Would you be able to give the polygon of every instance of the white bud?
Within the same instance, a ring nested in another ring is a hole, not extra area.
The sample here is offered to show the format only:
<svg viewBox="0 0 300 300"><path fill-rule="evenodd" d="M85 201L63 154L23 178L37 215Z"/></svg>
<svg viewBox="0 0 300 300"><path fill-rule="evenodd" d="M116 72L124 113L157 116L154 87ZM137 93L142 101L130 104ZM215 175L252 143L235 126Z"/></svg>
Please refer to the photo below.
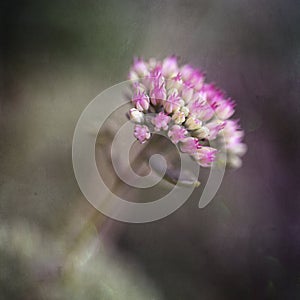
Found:
<svg viewBox="0 0 300 300"><path fill-rule="evenodd" d="M135 108L133 108L129 110L129 114L130 120L136 123L142 123L144 120L144 114L137 109Z"/></svg>
<svg viewBox="0 0 300 300"><path fill-rule="evenodd" d="M179 124L178 125L183 123L185 120L185 116L184 112L180 111L177 111L173 114L172 119L175 123L175 124Z"/></svg>
<svg viewBox="0 0 300 300"><path fill-rule="evenodd" d="M185 106L182 106L180 110L182 111L180 112L183 112L186 118L188 116L189 112L189 108Z"/></svg>
<svg viewBox="0 0 300 300"><path fill-rule="evenodd" d="M242 165L242 161L239 156L235 155L231 155L228 159L228 163L230 167L235 168L236 168L236 169L241 167Z"/></svg>
<svg viewBox="0 0 300 300"><path fill-rule="evenodd" d="M197 130L196 129L195 135L200 139L206 138L209 134L209 129L207 127L203 126L202 127Z"/></svg>
<svg viewBox="0 0 300 300"><path fill-rule="evenodd" d="M202 124L202 122L200 120L193 117L190 117L186 120L185 125L189 130L196 130L200 128L201 128Z"/></svg>

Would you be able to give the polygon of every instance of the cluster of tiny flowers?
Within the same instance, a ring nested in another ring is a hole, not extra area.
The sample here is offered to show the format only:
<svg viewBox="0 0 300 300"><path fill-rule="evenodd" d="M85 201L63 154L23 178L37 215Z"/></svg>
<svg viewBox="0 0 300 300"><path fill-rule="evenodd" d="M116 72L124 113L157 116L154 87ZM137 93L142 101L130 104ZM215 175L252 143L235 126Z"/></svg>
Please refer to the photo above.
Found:
<svg viewBox="0 0 300 300"><path fill-rule="evenodd" d="M217 150L209 146L209 142L213 140L222 140L221 151L226 154L227 162L234 167L238 167L242 164L240 158L246 151L246 145L241 142L244 134L240 129L237 121L228 119L234 114L234 102L222 91L213 84L205 82L205 77L203 73L189 65L179 67L176 56L170 56L161 61L154 59L147 61L140 59L135 59L128 78L133 82L133 91L132 102L134 106L129 112L129 117L135 124L134 135L140 143L144 143L151 138L150 128L157 132L162 131L166 133L173 143L178 145L181 152L191 155L198 164L204 167L208 167L216 160Z"/></svg>

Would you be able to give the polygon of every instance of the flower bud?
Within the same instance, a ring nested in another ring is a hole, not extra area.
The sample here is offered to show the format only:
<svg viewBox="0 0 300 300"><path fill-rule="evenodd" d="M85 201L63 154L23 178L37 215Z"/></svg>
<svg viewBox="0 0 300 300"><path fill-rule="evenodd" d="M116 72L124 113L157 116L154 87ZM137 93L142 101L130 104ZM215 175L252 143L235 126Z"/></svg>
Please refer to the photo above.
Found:
<svg viewBox="0 0 300 300"><path fill-rule="evenodd" d="M154 117L153 117L151 121L152 123L155 127L155 131L163 130L167 130L168 128L168 124L171 119L170 116L169 116L162 112L160 112Z"/></svg>
<svg viewBox="0 0 300 300"><path fill-rule="evenodd" d="M166 90L163 83L159 86L158 84L155 84L154 88L150 91L150 97L151 103L155 106L161 104L161 102L166 100Z"/></svg>
<svg viewBox="0 0 300 300"><path fill-rule="evenodd" d="M140 143L143 143L147 141L145 140L149 140L151 135L149 129L146 125L135 125L134 130L134 136L138 139Z"/></svg>
<svg viewBox="0 0 300 300"><path fill-rule="evenodd" d="M180 110L180 111L184 113L184 114L186 118L189 114L189 110L188 107L184 106L182 106Z"/></svg>
<svg viewBox="0 0 300 300"><path fill-rule="evenodd" d="M185 120L185 116L184 112L180 111L177 111L173 114L172 119L175 123L176 124L182 124Z"/></svg>
<svg viewBox="0 0 300 300"><path fill-rule="evenodd" d="M143 123L144 119L144 114L137 109L135 108L133 108L129 110L129 114L130 120L136 123Z"/></svg>
<svg viewBox="0 0 300 300"><path fill-rule="evenodd" d="M204 138L208 137L209 133L209 129L207 127L203 126L202 127L196 130L195 132L195 136L196 136L200 139L204 139Z"/></svg>
<svg viewBox="0 0 300 300"><path fill-rule="evenodd" d="M194 89L189 85L184 84L184 86L182 88L182 97L185 102L185 103L189 103L192 99L193 97Z"/></svg>
<svg viewBox="0 0 300 300"><path fill-rule="evenodd" d="M216 113L219 119L225 120L229 118L233 115L234 111L234 104L232 101L228 100L217 101L217 106L215 110Z"/></svg>
<svg viewBox="0 0 300 300"><path fill-rule="evenodd" d="M178 73L178 69L177 60L176 56L170 56L166 58L165 58L162 65L162 72L163 76L169 77L174 76Z"/></svg>
<svg viewBox="0 0 300 300"><path fill-rule="evenodd" d="M200 147L202 148L198 149L194 155L195 160L202 166L205 167L209 167L216 157L216 154L217 150L213 148L209 147Z"/></svg>
<svg viewBox="0 0 300 300"><path fill-rule="evenodd" d="M149 106L149 101L150 103L149 96L144 92L137 91L139 92L135 93L133 98L132 101L134 103L136 107L139 111L148 110Z"/></svg>
<svg viewBox="0 0 300 300"><path fill-rule="evenodd" d="M211 122L206 124L206 125L209 130L209 137L208 135L209 140L214 140L217 136L221 130L223 130L226 124L226 122L220 120L216 120Z"/></svg>
<svg viewBox="0 0 300 300"><path fill-rule="evenodd" d="M136 72L139 77L144 77L148 75L149 73L149 71L146 62L144 60L136 58L135 60L134 58L134 63L132 69Z"/></svg>
<svg viewBox="0 0 300 300"><path fill-rule="evenodd" d="M165 111L169 114L178 111L184 105L184 101L182 100L178 94L178 93L175 92L169 96L166 101L165 100L163 104Z"/></svg>
<svg viewBox="0 0 300 300"><path fill-rule="evenodd" d="M190 117L186 120L185 125L187 128L187 129L191 130L195 130L200 129L202 125L202 121L200 121L200 120L196 118L191 116L192 117Z"/></svg>
<svg viewBox="0 0 300 300"><path fill-rule="evenodd" d="M169 130L168 135L172 141L172 142L176 144L180 141L181 141L186 138L187 133L188 133L186 129L184 127L177 125L175 125Z"/></svg>
<svg viewBox="0 0 300 300"><path fill-rule="evenodd" d="M180 150L184 153L187 153L191 155L195 154L197 151L197 150L201 148L201 144L200 146L199 141L197 138L190 137L188 137L184 139L181 142Z"/></svg>

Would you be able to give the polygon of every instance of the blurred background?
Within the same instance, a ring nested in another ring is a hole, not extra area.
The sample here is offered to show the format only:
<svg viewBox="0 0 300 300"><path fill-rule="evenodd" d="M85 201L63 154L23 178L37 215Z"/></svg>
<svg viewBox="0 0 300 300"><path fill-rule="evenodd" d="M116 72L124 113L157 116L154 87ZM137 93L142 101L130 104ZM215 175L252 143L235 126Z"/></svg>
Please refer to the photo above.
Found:
<svg viewBox="0 0 300 300"><path fill-rule="evenodd" d="M128 1L35 1L4 1L0 3L1 19L1 54L0 159L1 163L0 188L0 299L202 299L206 300L241 299L300 299L300 224L299 127L300 107L299 102L300 80L300 2L272 0ZM205 70L209 81L214 81L238 102L236 115L246 132L247 153L243 159L243 167L235 171L228 171L214 200L204 209L197 208L201 188L196 190L184 206L165 219L147 224L126 224L108 219L96 211L81 194L73 173L71 153L73 133L79 116L88 103L103 90L126 79L133 56L154 57L161 59L170 54L178 54L181 63L190 63Z"/></svg>

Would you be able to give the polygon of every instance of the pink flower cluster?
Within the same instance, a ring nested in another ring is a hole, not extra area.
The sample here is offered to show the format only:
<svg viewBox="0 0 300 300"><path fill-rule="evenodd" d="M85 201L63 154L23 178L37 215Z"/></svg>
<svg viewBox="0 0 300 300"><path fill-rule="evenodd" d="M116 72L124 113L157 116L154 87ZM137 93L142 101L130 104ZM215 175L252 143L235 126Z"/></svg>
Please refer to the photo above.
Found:
<svg viewBox="0 0 300 300"><path fill-rule="evenodd" d="M242 141L244 133L239 127L238 122L229 119L234 113L234 102L221 90L213 84L205 82L204 73L188 65L179 67L176 56L170 56L161 61L154 59L147 61L140 59L135 59L128 78L133 82L133 93L132 102L134 106L129 112L130 119L136 123L134 135L142 144L151 137L150 131L164 131L174 144L178 144L181 151L190 155L203 167L209 167L216 159L218 150L209 146L211 140L221 141L221 150L226 154L227 162L234 167L238 167L242 164L240 158L246 151L246 146Z"/></svg>

